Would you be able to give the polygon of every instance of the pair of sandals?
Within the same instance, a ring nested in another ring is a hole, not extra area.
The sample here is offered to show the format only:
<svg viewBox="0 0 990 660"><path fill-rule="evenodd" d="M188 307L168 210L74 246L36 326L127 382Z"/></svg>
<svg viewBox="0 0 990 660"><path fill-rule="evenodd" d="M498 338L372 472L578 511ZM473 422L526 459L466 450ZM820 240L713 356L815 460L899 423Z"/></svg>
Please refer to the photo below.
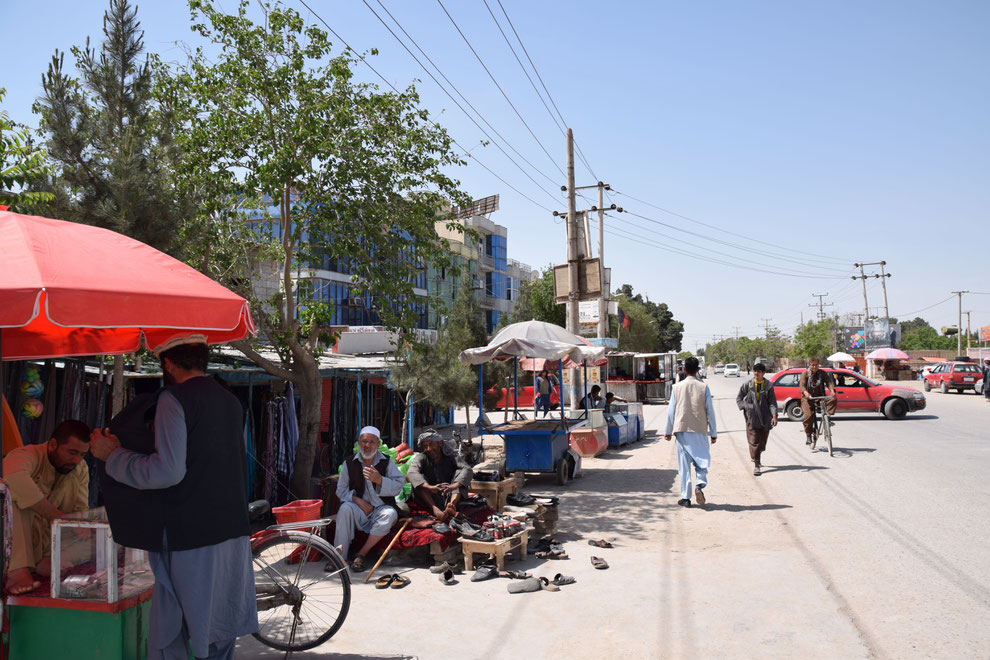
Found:
<svg viewBox="0 0 990 660"><path fill-rule="evenodd" d="M614 547L612 543L609 542L604 539L600 539L596 540L589 540L588 544L595 547L607 549L610 549Z"/></svg>
<svg viewBox="0 0 990 660"><path fill-rule="evenodd" d="M536 557L543 559L568 559L568 555L564 550L563 546L560 542L551 541L548 546L548 549L536 552Z"/></svg>
<svg viewBox="0 0 990 660"><path fill-rule="evenodd" d="M522 571L502 570L498 570L496 566L488 564L482 564L471 577L471 582L479 582L498 577L521 580L531 578L530 574Z"/></svg>
<svg viewBox="0 0 990 660"><path fill-rule="evenodd" d="M387 589L385 588L400 589L405 587L412 583L410 579L404 576L397 574L390 574L381 577L376 581L375 586L376 589Z"/></svg>

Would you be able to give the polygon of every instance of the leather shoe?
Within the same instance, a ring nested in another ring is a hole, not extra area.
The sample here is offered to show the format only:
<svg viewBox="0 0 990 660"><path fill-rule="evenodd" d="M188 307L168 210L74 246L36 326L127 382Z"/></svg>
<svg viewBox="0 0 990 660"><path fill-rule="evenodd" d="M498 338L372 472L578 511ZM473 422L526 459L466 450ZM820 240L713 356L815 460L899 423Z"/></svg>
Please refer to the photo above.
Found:
<svg viewBox="0 0 990 660"><path fill-rule="evenodd" d="M692 502L688 499L681 499L676 503L680 506L685 507L690 507Z"/></svg>

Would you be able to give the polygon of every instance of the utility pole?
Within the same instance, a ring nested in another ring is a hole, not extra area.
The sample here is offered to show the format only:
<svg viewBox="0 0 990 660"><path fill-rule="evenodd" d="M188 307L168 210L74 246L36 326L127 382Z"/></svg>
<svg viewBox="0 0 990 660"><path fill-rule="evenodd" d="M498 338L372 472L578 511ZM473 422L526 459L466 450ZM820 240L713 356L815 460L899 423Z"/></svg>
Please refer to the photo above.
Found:
<svg viewBox="0 0 990 660"><path fill-rule="evenodd" d="M824 320L827 316L824 311L824 307L831 306L835 303L824 303L822 300L830 294L826 292L825 294L812 294L812 297L816 297L820 299L817 304L809 304L808 307L813 307L817 306L819 309L818 316L819 320Z"/></svg>
<svg viewBox="0 0 990 660"><path fill-rule="evenodd" d="M864 271L864 264L857 263L853 265L860 268L861 276L852 276L853 280L862 279L862 290L864 298L864 310L865 314L863 320L864 326L869 317L869 310L866 285L865 281L867 277Z"/></svg>
<svg viewBox="0 0 990 660"><path fill-rule="evenodd" d="M577 223L573 135L572 129L568 128L566 148L567 162L566 166L568 199L567 220L568 251L567 249L569 287L567 309L567 330L575 334L579 334L579 263L580 257L579 234Z"/></svg>
<svg viewBox="0 0 990 660"><path fill-rule="evenodd" d="M739 338L739 333L740 327L736 326L733 326L735 333L735 339L738 340Z"/></svg>
<svg viewBox="0 0 990 660"><path fill-rule="evenodd" d="M965 313L967 317L967 352L969 352L971 345L971 326L970 328L971 320L971 311L967 311L963 313Z"/></svg>
<svg viewBox="0 0 990 660"><path fill-rule="evenodd" d="M607 328L608 316L607 311L609 291L607 290L605 265L604 258L604 191L611 188L609 185L599 181L597 186L598 188L598 256L600 264L601 284L601 292L599 298L599 318L597 332L598 338L603 338L607 336Z"/></svg>
<svg viewBox="0 0 990 660"><path fill-rule="evenodd" d="M958 310L957 335L957 354L961 354L961 330L962 326L961 322L962 312L962 295L965 293L970 293L967 291L952 291L952 293L958 296Z"/></svg>
<svg viewBox="0 0 990 660"><path fill-rule="evenodd" d="M886 278L891 276L890 274L884 272L884 267L886 262L883 259L880 263L881 272L880 277L882 286L883 298L884 302L885 318L889 319L889 311L887 295L886 288Z"/></svg>
<svg viewBox="0 0 990 660"><path fill-rule="evenodd" d="M764 321L765 329L765 338L769 339L769 322L773 319L767 318L761 318L762 321Z"/></svg>

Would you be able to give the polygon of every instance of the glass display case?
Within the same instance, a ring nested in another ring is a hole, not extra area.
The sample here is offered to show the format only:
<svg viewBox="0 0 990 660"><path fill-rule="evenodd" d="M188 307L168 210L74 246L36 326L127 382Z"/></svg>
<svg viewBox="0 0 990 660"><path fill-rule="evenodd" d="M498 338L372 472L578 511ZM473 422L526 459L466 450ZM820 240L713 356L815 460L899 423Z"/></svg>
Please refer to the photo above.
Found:
<svg viewBox="0 0 990 660"><path fill-rule="evenodd" d="M52 521L52 569L51 598L94 601L112 603L138 595L153 586L154 580L146 551L120 546L114 542L104 507L67 515Z"/></svg>

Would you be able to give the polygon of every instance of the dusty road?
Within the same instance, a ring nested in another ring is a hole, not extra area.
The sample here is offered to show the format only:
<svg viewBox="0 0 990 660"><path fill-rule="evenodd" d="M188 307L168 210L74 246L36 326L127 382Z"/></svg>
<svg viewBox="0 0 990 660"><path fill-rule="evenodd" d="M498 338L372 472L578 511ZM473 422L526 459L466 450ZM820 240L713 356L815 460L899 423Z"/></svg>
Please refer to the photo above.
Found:
<svg viewBox="0 0 990 660"><path fill-rule="evenodd" d="M550 577L560 571L579 580L556 593L507 594L507 579L472 584L464 574L456 586L444 586L422 566L392 566L413 580L407 589L381 591L355 581L350 615L340 632L327 644L296 658L545 658L565 656L579 658L820 657L833 658L990 657L990 405L974 395L929 393L929 409L897 423L874 415L838 416L834 457L807 451L799 425L784 420L772 433L761 478L752 476L741 418L733 400L739 381L718 376L708 379L716 401L720 437L714 448L707 507L678 508L675 449L661 437L665 406L647 407L648 438L585 462L585 477L559 489L549 477L529 478L526 490L561 495L560 537L570 560L510 562L510 566ZM282 656L249 638L239 643L238 658L273 658ZM612 539L616 548L604 551L587 545L587 538ZM593 553L609 560L610 569L596 572L588 560Z"/></svg>

